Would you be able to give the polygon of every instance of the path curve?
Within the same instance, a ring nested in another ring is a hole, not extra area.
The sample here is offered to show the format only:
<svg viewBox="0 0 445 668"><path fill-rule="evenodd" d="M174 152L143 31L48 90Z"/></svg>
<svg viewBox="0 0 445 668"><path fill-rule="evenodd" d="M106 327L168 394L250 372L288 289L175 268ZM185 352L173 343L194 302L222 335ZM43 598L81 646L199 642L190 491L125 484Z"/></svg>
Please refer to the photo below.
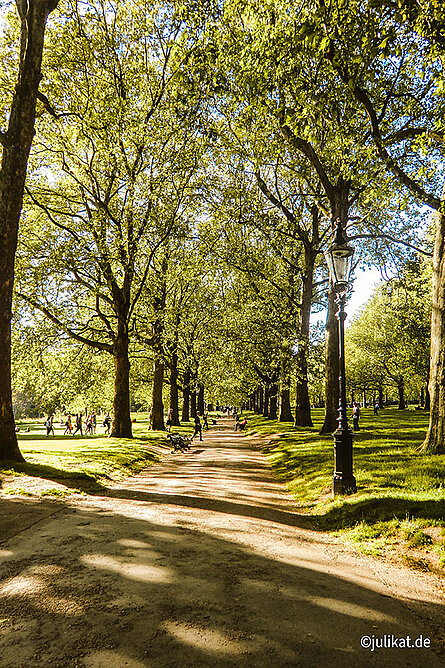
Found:
<svg viewBox="0 0 445 668"><path fill-rule="evenodd" d="M284 486L275 480L254 439L234 432L231 421L221 420L218 426L205 434L203 443L195 442L191 453L168 455L150 469L113 487L102 496L72 497L54 514L47 516L0 546L0 668L135 668L280 667L315 666L444 666L439 639L445 619L442 592L431 581L417 574L357 554L327 534L311 530L307 518L298 514ZM363 648L360 643L395 644L409 636L412 642L420 636L430 639L433 649Z"/></svg>

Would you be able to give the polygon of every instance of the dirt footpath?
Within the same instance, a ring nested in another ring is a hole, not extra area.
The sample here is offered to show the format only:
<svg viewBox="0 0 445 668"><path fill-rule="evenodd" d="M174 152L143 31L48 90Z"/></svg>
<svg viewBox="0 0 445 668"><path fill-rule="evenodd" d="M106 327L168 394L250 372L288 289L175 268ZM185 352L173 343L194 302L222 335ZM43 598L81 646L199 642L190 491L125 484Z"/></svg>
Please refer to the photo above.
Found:
<svg viewBox="0 0 445 668"><path fill-rule="evenodd" d="M222 425L205 434L203 444L196 443L191 453L167 456L148 471L98 495L44 503L39 516L36 503L15 497L2 501L14 514L29 504L35 514L32 525L22 521L20 533L0 543L0 668L90 668L283 667L444 666L441 635L445 620L442 589L439 581L359 555L329 536L312 528L307 518L298 514L283 486L275 481L254 441L232 431L231 423L221 421ZM432 647L402 648L406 644L428 645Z"/></svg>

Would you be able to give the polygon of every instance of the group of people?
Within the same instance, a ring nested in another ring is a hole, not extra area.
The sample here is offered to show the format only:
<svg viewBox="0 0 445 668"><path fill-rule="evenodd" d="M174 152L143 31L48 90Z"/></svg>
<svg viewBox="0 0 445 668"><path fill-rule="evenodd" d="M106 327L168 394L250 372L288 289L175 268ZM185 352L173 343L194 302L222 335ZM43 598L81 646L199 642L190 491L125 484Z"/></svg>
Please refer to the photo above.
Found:
<svg viewBox="0 0 445 668"><path fill-rule="evenodd" d="M95 435L97 426L97 415L93 410L91 413L86 415L84 420L83 417L83 413L77 413L74 417L70 414L67 414L66 419L61 418L60 426L65 428L64 435L76 435L78 432L83 437L83 428L85 425L85 435ZM47 438L51 434L55 437L54 428L54 417L51 413L45 421L46 433ZM112 420L109 411L105 417L102 426L105 427L105 434L110 436L110 432Z"/></svg>

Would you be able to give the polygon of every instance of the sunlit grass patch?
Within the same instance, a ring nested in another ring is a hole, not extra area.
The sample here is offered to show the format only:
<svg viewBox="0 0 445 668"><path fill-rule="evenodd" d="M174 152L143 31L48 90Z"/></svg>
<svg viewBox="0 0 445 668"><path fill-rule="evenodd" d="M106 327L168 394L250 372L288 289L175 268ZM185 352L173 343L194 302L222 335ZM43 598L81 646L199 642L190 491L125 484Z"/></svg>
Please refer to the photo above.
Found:
<svg viewBox="0 0 445 668"><path fill-rule="evenodd" d="M334 461L333 437L318 435L323 417L322 411L313 411L314 429L293 428L289 423L281 423L249 414L249 428L264 437L264 450L278 478L286 482L300 509L315 516L320 529L337 532L360 546L362 550L370 554L379 554L394 543L406 550L422 550L431 555L438 554L443 566L445 562L445 548L429 535L429 528L445 523L445 456L420 454L417 450L425 435L429 416L421 411L386 409L374 416L372 410L364 409L361 428L354 438L354 472L358 488L357 493L348 497L333 498L331 492ZM411 557L410 566L416 562L416 557Z"/></svg>

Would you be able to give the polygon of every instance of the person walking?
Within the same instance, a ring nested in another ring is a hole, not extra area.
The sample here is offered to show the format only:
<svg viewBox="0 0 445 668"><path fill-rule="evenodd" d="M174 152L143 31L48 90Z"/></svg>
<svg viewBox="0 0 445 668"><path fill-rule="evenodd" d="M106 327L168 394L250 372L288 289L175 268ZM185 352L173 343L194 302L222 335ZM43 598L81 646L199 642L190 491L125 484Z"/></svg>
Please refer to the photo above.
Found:
<svg viewBox="0 0 445 668"><path fill-rule="evenodd" d="M91 434L92 436L92 416L91 414L87 416L85 422L85 435Z"/></svg>
<svg viewBox="0 0 445 668"><path fill-rule="evenodd" d="M76 420L75 425L76 425L75 429L73 433L73 437L78 431L80 431L80 435L83 436L82 423L82 413L78 414L76 414Z"/></svg>
<svg viewBox="0 0 445 668"><path fill-rule="evenodd" d="M359 421L361 414L360 408L358 403L354 402L352 412L353 423L353 427L354 431L358 431L360 430Z"/></svg>
<svg viewBox="0 0 445 668"><path fill-rule="evenodd" d="M171 408L170 407L167 416L166 423L167 431L170 432L171 432L172 422L173 409Z"/></svg>
<svg viewBox="0 0 445 668"><path fill-rule="evenodd" d="M209 429L208 420L208 412L206 412L203 416L203 421L205 429L207 430Z"/></svg>
<svg viewBox="0 0 445 668"><path fill-rule="evenodd" d="M195 428L194 433L192 439L193 440L195 436L199 434L200 438L200 441L203 441L202 434L201 416L199 411L198 410L194 419Z"/></svg>
<svg viewBox="0 0 445 668"><path fill-rule="evenodd" d="M105 427L105 434L109 436L110 435L111 421L112 423L111 417L109 412L108 412L105 417L105 418L103 422L103 426Z"/></svg>
<svg viewBox="0 0 445 668"><path fill-rule="evenodd" d="M46 432L46 437L48 437L51 432L53 436L55 436L53 424L53 415L49 415L45 423L47 434Z"/></svg>
<svg viewBox="0 0 445 668"><path fill-rule="evenodd" d="M66 429L65 427L64 435L69 434L71 435L72 431L72 424L71 415L69 414L68 413L67 418L65 424Z"/></svg>

